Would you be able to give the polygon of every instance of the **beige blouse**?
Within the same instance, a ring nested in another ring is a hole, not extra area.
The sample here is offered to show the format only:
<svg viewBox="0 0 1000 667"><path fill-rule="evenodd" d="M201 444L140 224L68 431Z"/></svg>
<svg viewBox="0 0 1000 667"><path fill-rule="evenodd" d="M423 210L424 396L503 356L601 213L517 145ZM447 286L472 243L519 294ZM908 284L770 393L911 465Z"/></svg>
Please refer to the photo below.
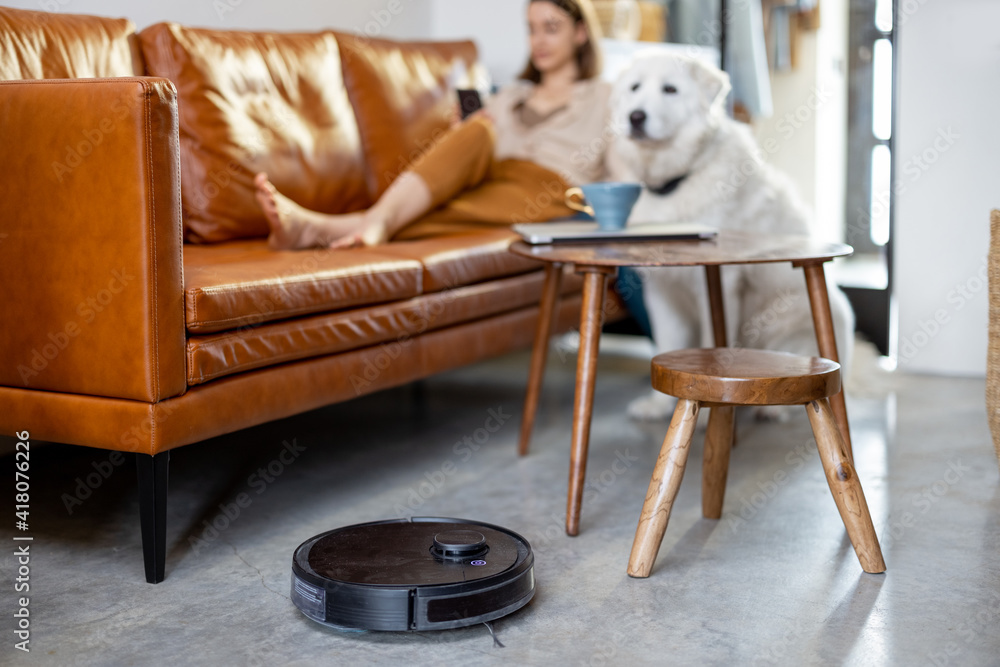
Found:
<svg viewBox="0 0 1000 667"><path fill-rule="evenodd" d="M514 158L532 161L557 173L573 186L606 179L605 157L611 137L609 102L611 86L597 78L576 82L569 105L528 126L521 119L521 106L530 96L535 84L524 80L518 80L502 88L499 93L487 100L486 106L495 121L496 131L495 157L499 159Z"/></svg>

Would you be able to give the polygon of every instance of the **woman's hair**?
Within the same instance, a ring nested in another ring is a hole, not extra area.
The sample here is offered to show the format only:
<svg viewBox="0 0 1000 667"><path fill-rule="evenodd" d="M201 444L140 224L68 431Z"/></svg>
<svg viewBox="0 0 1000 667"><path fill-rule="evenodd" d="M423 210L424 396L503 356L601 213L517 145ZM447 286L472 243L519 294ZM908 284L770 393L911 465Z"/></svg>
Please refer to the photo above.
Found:
<svg viewBox="0 0 1000 667"><path fill-rule="evenodd" d="M576 57L580 79L589 79L600 76L603 64L599 41L602 36L600 25L596 13L590 0L529 0L529 4L536 2L549 2L565 12L574 20L574 29L582 23L587 31L588 39L586 43L577 48ZM541 73L529 59L527 64L519 77L539 84L541 78Z"/></svg>

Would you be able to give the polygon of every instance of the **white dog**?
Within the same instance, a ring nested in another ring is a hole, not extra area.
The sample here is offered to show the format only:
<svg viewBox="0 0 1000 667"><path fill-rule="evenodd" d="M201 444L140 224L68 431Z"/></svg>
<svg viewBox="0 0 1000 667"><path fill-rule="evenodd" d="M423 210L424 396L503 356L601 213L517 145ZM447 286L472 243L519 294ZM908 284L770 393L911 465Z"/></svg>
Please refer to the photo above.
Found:
<svg viewBox="0 0 1000 667"><path fill-rule="evenodd" d="M729 90L728 75L695 59L656 53L639 57L617 80L611 102L618 136L613 153L617 178L642 182L646 187L631 216L631 221L682 221L703 223L721 229L735 229L784 234L809 234L811 218L785 177L765 162L747 127L727 117L722 106ZM729 345L817 355L817 346L803 273L788 263L721 267ZM704 270L696 267L674 267L642 270L645 299L656 347L659 351L714 345ZM854 316L846 296L831 285L830 298L840 359L847 366L853 346ZM654 391L650 396L634 400L628 411L635 418L648 420L669 418L676 400ZM758 409L758 417L783 418L787 410Z"/></svg>

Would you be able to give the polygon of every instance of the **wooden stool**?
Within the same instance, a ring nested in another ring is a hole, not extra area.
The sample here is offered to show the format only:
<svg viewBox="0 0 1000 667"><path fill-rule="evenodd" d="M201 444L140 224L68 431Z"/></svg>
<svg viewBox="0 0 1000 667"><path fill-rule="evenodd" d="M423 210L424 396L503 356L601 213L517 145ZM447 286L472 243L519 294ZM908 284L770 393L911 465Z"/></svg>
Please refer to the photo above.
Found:
<svg viewBox="0 0 1000 667"><path fill-rule="evenodd" d="M652 386L659 391L679 399L652 476L640 518L628 566L628 575L648 578L665 532L673 503L681 483L699 411L702 406L724 408L711 411L706 436L703 471L703 516L717 520L721 516L733 431L733 405L805 405L830 489L863 570L870 573L884 573L885 567L879 544L861 486L832 413L828 398L841 390L840 364L826 359L804 357L778 352L720 347L709 349L689 349L657 355L652 361Z"/></svg>

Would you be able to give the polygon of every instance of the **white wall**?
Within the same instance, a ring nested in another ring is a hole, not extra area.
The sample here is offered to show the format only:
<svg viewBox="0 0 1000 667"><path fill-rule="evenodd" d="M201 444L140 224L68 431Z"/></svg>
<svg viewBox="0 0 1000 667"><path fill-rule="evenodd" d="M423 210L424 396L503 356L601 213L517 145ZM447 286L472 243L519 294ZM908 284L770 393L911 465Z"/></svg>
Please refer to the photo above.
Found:
<svg viewBox="0 0 1000 667"><path fill-rule="evenodd" d="M773 117L759 119L754 122L755 135L762 146L778 146L768 157L769 161L790 177L800 197L813 213L816 234L830 241L843 241L846 179L847 108L846 53L848 43L846 2L823 2L819 31L801 33L798 45L796 69L783 73L772 73L771 82L774 110Z"/></svg>
<svg viewBox="0 0 1000 667"><path fill-rule="evenodd" d="M993 0L951 0L947 2L908 0L900 3L901 19L898 29L897 136L895 160L897 197L895 225L895 291L898 305L899 365L907 370L945 374L984 375L988 316L985 264L989 238L989 209L1000 205L1000 127L997 122L1000 97L1000 3Z"/></svg>
<svg viewBox="0 0 1000 667"><path fill-rule="evenodd" d="M141 1L129 0L5 0L4 5L16 8L132 18L139 29L160 21L172 21L189 25L217 28L289 31L307 31L330 28L393 38L424 38L430 33L432 0L168 0Z"/></svg>
<svg viewBox="0 0 1000 667"><path fill-rule="evenodd" d="M526 14L527 0L425 0L433 6L430 33L431 39L474 39L479 47L480 57L498 85L502 85L514 79L524 66L529 49L526 31Z"/></svg>
<svg viewBox="0 0 1000 667"><path fill-rule="evenodd" d="M816 85L826 101L818 105L816 112L816 168L814 174L816 231L827 239L841 241L845 238L845 219L847 176L848 93L847 68L849 40L849 8L846 2L824 2L820 4L820 28L816 35Z"/></svg>
<svg viewBox="0 0 1000 667"><path fill-rule="evenodd" d="M817 36L813 33L803 33L800 39L796 67L792 71L771 74L771 85L774 112L771 118L754 119L755 136L761 146L777 146L776 150L766 155L769 161L790 177L799 195L810 211L815 212L816 205L817 127L817 109L828 103L824 95L817 93Z"/></svg>

